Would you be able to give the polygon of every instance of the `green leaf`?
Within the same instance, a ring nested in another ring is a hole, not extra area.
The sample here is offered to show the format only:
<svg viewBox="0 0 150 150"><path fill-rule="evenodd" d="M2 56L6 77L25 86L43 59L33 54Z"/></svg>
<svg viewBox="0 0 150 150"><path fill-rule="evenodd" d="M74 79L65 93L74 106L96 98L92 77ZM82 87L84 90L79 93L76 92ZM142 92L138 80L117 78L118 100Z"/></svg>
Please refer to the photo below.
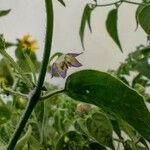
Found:
<svg viewBox="0 0 150 150"><path fill-rule="evenodd" d="M142 96L141 96L135 91L116 78L107 73L102 72L93 70L85 70L74 73L67 78L65 86L66 94L70 96L72 98L81 101L93 104L102 108L106 111L109 111L114 114L116 118L125 120L127 122L132 126L144 137L149 141L150 141L150 114L145 104Z"/></svg>
<svg viewBox="0 0 150 150"><path fill-rule="evenodd" d="M94 113L91 117L87 118L86 123L87 128L90 134L94 137L96 141L100 143L101 145L106 146L107 146L114 149L112 142L112 126L110 120L102 113Z"/></svg>
<svg viewBox="0 0 150 150"><path fill-rule="evenodd" d="M128 140L126 141L124 146L125 150L137 150L136 146L135 145L132 141Z"/></svg>
<svg viewBox="0 0 150 150"><path fill-rule="evenodd" d="M118 9L114 9L110 11L107 17L106 23L106 27L107 31L110 36L118 46L120 48L121 52L123 52L121 44L119 39L117 26L118 14Z"/></svg>
<svg viewBox="0 0 150 150"><path fill-rule="evenodd" d="M95 142L96 143L91 143L89 144L90 150L108 150L106 148L102 146Z"/></svg>
<svg viewBox="0 0 150 150"><path fill-rule="evenodd" d="M4 79L6 85L12 85L14 81L14 75L11 67L9 62L5 59L4 58L0 60L0 67L1 65L0 70L0 80Z"/></svg>
<svg viewBox="0 0 150 150"><path fill-rule="evenodd" d="M8 120L9 122L9 120L11 117L11 113L8 108L4 105L0 105L0 125L6 123Z"/></svg>
<svg viewBox="0 0 150 150"><path fill-rule="evenodd" d="M43 101L39 102L36 106L34 111L35 111L36 118L40 126L41 124L42 126L44 115L44 102Z"/></svg>
<svg viewBox="0 0 150 150"><path fill-rule="evenodd" d="M66 133L58 140L58 141L56 145L56 146L55 150L82 150L83 139L82 134L81 136L78 132L74 131L70 131Z"/></svg>
<svg viewBox="0 0 150 150"><path fill-rule="evenodd" d="M144 7L140 13L139 12L138 19L140 24L144 31L149 35L150 33L150 5L149 5L145 7Z"/></svg>
<svg viewBox="0 0 150 150"><path fill-rule="evenodd" d="M139 62L138 61L134 68L135 70L139 71L139 73L145 76L150 79L150 64L148 63L148 59L146 58L141 59Z"/></svg>
<svg viewBox="0 0 150 150"><path fill-rule="evenodd" d="M5 16L5 15L10 14L8 13L12 10L9 9L7 10L0 10L0 17Z"/></svg>
<svg viewBox="0 0 150 150"><path fill-rule="evenodd" d="M84 47L84 35L86 24L88 24L88 26L91 32L91 26L90 22L92 10L95 9L91 6L88 5L90 4L87 4L84 9L81 21L79 33L82 45L83 49Z"/></svg>
<svg viewBox="0 0 150 150"><path fill-rule="evenodd" d="M121 131L119 124L117 121L118 120L111 120L111 123L113 127L114 132L115 132L120 139L122 138Z"/></svg>
<svg viewBox="0 0 150 150"><path fill-rule="evenodd" d="M137 8L135 15L136 23L136 29L134 30L137 30L139 23L139 15L142 10L145 6L146 5L139 5Z"/></svg>
<svg viewBox="0 0 150 150"><path fill-rule="evenodd" d="M32 127L30 126L29 126L27 131L23 137L18 141L16 146L15 149L16 150L21 150L25 147L29 140L31 136L32 131Z"/></svg>
<svg viewBox="0 0 150 150"><path fill-rule="evenodd" d="M66 6L63 0L57 0L65 7Z"/></svg>
<svg viewBox="0 0 150 150"><path fill-rule="evenodd" d="M41 145L39 141L37 141L32 135L29 140L29 148L27 149L32 150L45 150L45 148Z"/></svg>

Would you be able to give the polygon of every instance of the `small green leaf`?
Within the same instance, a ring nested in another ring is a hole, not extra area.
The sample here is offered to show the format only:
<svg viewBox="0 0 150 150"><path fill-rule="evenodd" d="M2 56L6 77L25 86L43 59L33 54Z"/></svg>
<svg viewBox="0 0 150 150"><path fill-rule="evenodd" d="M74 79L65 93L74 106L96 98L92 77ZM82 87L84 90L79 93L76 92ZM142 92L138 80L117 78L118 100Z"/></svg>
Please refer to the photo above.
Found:
<svg viewBox="0 0 150 150"><path fill-rule="evenodd" d="M149 35L150 33L150 5L149 5L145 7L144 7L140 13L139 12L138 19L140 24L144 31Z"/></svg>
<svg viewBox="0 0 150 150"><path fill-rule="evenodd" d="M148 59L146 58L142 58L144 59L139 60L139 62L137 62L137 63L134 67L135 70L139 71L139 73L150 79L150 64L148 63Z"/></svg>
<svg viewBox="0 0 150 150"><path fill-rule="evenodd" d="M123 52L121 44L119 39L118 32L117 24L118 16L118 9L114 9L110 11L107 17L106 23L106 27L107 31L110 36L118 46L120 48L121 52Z"/></svg>
<svg viewBox="0 0 150 150"><path fill-rule="evenodd" d="M0 17L5 16L5 15L10 14L8 13L12 10L9 9L7 10L0 10Z"/></svg>
<svg viewBox="0 0 150 150"><path fill-rule="evenodd" d="M67 95L68 95L72 98L80 101L90 103L100 107L104 109L105 111L113 113L118 120L121 119L125 120L127 122L133 127L144 137L149 141L150 141L150 114L144 102L143 97L139 95L136 91L132 89L116 78L107 73L102 72L93 70L85 70L74 73L67 78L65 86L65 90Z"/></svg>
<svg viewBox="0 0 150 150"><path fill-rule="evenodd" d="M139 15L142 10L145 6L143 5L139 5L137 8L135 15L136 23L136 29L134 30L137 30L139 23Z"/></svg>
<svg viewBox="0 0 150 150"><path fill-rule="evenodd" d="M32 127L30 126L29 126L27 131L23 137L18 141L16 146L15 149L16 150L22 150L24 147L24 145L25 147L28 142L31 136L32 131Z"/></svg>
<svg viewBox="0 0 150 150"><path fill-rule="evenodd" d="M90 4L87 4L84 9L81 21L80 27L80 31L79 32L82 45L83 49L84 47L84 35L86 24L88 24L88 26L91 32L91 23L90 22L92 10L95 9L91 6L88 5Z"/></svg>
<svg viewBox="0 0 150 150"><path fill-rule="evenodd" d="M0 60L0 67L1 65L0 70L0 83L2 79L3 81L4 79L5 84L10 86L11 85L13 84L14 80L14 75L12 69L12 67L11 67L9 62L5 59L4 58Z"/></svg>
<svg viewBox="0 0 150 150"><path fill-rule="evenodd" d="M65 7L66 6L63 0L57 0Z"/></svg>
<svg viewBox="0 0 150 150"><path fill-rule="evenodd" d="M4 105L0 105L0 125L7 122L7 120L8 122L11 117L11 113L8 108Z"/></svg>
<svg viewBox="0 0 150 150"><path fill-rule="evenodd" d="M66 133L58 140L58 141L56 145L56 146L55 150L82 150L83 139L82 135L75 131L70 131Z"/></svg>
<svg viewBox="0 0 150 150"><path fill-rule="evenodd" d="M86 124L88 130L90 134L94 137L96 141L100 143L101 145L111 147L109 148L113 148L112 139L112 126L110 120L102 113L94 113L92 116L87 119Z"/></svg>
<svg viewBox="0 0 150 150"><path fill-rule="evenodd" d="M122 138L121 131L119 124L117 121L118 120L111 120L111 123L113 127L114 132L115 132L120 139Z"/></svg>
<svg viewBox="0 0 150 150"><path fill-rule="evenodd" d="M136 146L135 145L132 141L128 140L127 140L124 145L125 150L137 150Z"/></svg>
<svg viewBox="0 0 150 150"><path fill-rule="evenodd" d="M41 145L39 141L37 141L32 135L29 140L29 145L28 150L45 150L45 148Z"/></svg>

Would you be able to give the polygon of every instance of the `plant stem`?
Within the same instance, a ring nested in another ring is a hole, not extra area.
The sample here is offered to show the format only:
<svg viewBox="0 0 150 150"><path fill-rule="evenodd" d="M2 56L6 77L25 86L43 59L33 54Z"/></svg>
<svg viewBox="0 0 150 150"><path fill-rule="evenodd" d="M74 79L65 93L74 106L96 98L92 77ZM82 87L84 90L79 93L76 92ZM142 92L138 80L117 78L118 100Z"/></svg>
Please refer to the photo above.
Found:
<svg viewBox="0 0 150 150"><path fill-rule="evenodd" d="M123 2L131 4L140 5L148 6L147 5L149 4L145 3L140 3L131 1L125 0Z"/></svg>
<svg viewBox="0 0 150 150"><path fill-rule="evenodd" d="M42 66L39 77L38 81L37 86L30 96L29 99L27 106L24 113L21 118L19 123L8 145L7 150L14 150L16 144L27 122L34 108L39 100L41 92L42 87L44 82L47 69L47 67L49 60L51 49L53 33L53 9L52 0L45 0L46 11L47 19L46 34L45 41L45 45L43 57Z"/></svg>
<svg viewBox="0 0 150 150"><path fill-rule="evenodd" d="M40 100L44 100L56 95L57 95L64 92L64 88L63 90L60 90L56 91L46 94L40 98Z"/></svg>
<svg viewBox="0 0 150 150"><path fill-rule="evenodd" d="M6 88L3 87L4 92L3 93L3 94L10 93L10 94L20 96L25 98L29 97L27 95L16 91L14 91L11 89L4 87Z"/></svg>
<svg viewBox="0 0 150 150"><path fill-rule="evenodd" d="M126 3L138 5L142 5L147 6L149 4L144 3L140 3L126 0L120 0L118 1L106 4L97 4L96 7L103 7L110 6L121 3Z"/></svg>

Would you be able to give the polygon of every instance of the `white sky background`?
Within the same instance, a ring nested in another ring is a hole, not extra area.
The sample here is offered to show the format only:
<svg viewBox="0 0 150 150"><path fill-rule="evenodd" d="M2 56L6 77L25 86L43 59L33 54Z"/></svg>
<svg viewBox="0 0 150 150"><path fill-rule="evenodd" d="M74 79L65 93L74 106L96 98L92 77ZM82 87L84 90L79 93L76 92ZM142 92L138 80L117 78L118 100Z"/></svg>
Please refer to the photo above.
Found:
<svg viewBox="0 0 150 150"><path fill-rule="evenodd" d="M137 45L142 44L146 44L146 35L140 27L135 33L136 22L135 21L135 11L138 5L124 4L119 9L119 33L124 53L122 54L118 48L114 43L107 33L105 27L105 22L107 14L110 9L114 8L113 6L109 7L105 7L97 8L92 15L91 21L93 32L94 33L90 34L89 30L86 30L85 37L85 45L86 51L79 58L80 62L84 65L81 69L86 68L90 68L97 69L105 71L108 69L112 69L117 68L120 62L124 60L129 52L134 50ZM45 29L45 15L44 0L0 0L0 9L12 9L11 13L8 16L0 18L0 33L4 33L6 39L11 41L15 41L15 39L21 37L25 34L31 34L38 41L38 45L39 49L37 53L40 60L42 57L43 48ZM80 22L84 6L88 2L93 2L86 0L66 0L66 8L60 5L60 4L57 0L53 0L54 2L54 9L55 19L54 30L53 45L52 54L59 51L67 53L68 52L75 52L79 53L83 51L81 45L79 35L78 33L79 31ZM99 0L100 5L101 4L113 2L112 0ZM135 0L135 2L140 2L140 0ZM77 68L73 70L78 70Z"/></svg>

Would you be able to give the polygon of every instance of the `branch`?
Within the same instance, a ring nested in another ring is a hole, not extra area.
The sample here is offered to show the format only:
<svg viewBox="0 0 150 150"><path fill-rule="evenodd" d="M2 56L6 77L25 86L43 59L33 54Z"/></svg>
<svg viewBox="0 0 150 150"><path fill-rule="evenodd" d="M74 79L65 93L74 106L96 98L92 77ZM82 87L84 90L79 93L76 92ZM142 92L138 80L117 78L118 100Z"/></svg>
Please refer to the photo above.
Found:
<svg viewBox="0 0 150 150"><path fill-rule="evenodd" d="M48 93L49 94L46 94L40 98L40 100L44 100L56 95L57 95L64 92L64 88L63 90L60 90Z"/></svg>
<svg viewBox="0 0 150 150"><path fill-rule="evenodd" d="M145 3L140 3L126 0L120 0L118 1L106 4L97 4L94 6L99 7L103 7L115 5L121 3L127 3L137 5L142 5L147 6L149 4Z"/></svg>
<svg viewBox="0 0 150 150"><path fill-rule="evenodd" d="M45 41L45 45L43 57L42 66L39 77L38 81L37 86L31 94L29 98L29 100L26 108L24 114L23 114L19 123L8 145L7 150L14 150L14 149L19 138L30 116L34 108L39 100L41 92L42 87L44 82L46 73L49 60L51 49L52 42L53 30L53 9L52 0L45 0L45 2L47 18L46 34Z"/></svg>

